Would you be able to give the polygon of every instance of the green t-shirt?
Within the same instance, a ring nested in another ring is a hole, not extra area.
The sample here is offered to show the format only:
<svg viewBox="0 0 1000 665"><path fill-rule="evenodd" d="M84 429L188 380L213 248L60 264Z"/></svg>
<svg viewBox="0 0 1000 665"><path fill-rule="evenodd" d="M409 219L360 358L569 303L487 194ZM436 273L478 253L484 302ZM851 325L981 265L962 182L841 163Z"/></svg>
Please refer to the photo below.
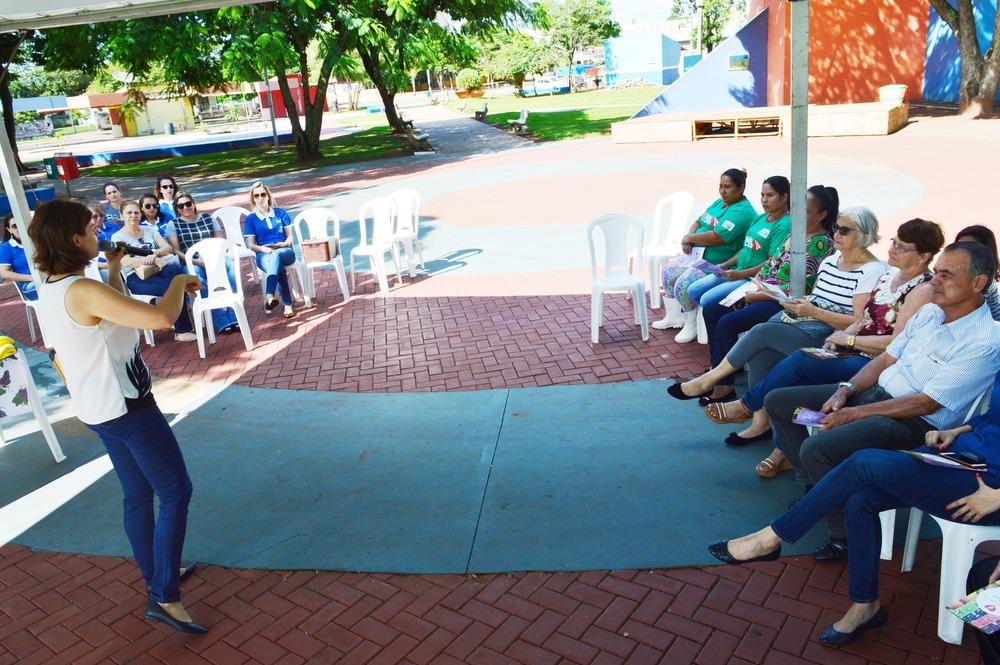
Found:
<svg viewBox="0 0 1000 665"><path fill-rule="evenodd" d="M762 213L752 224L746 234L743 249L740 250L735 268L737 270L744 270L764 263L772 255L778 254L782 251L783 245L790 232L791 218L789 212L772 222L767 221L768 213Z"/></svg>
<svg viewBox="0 0 1000 665"><path fill-rule="evenodd" d="M695 233L712 231L726 242L724 244L705 247L704 260L717 265L726 261L738 252L743 245L744 237L757 215L756 211L746 198L728 207L720 197L698 218L698 228Z"/></svg>

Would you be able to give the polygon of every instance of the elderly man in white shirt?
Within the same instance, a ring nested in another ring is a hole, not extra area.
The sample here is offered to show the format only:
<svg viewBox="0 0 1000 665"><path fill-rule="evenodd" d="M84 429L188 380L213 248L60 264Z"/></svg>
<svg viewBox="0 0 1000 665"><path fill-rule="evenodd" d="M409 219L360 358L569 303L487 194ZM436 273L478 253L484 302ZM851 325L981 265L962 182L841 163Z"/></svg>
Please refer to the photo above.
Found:
<svg viewBox="0 0 1000 665"><path fill-rule="evenodd" d="M923 445L926 431L951 429L962 423L974 399L991 387L1000 361L1000 326L993 320L982 296L992 280L994 259L988 250L978 243L955 243L945 248L935 267L931 301L917 312L885 352L871 361L849 381L834 385L794 387L772 391L765 400L765 407L780 445L796 472L797 481L809 488L858 449L873 448L896 450L912 449ZM812 553L818 562L846 559L847 547L842 511L836 511L826 518L831 538ZM792 423L797 407L819 410L827 414L818 433L810 437L805 427Z"/></svg>

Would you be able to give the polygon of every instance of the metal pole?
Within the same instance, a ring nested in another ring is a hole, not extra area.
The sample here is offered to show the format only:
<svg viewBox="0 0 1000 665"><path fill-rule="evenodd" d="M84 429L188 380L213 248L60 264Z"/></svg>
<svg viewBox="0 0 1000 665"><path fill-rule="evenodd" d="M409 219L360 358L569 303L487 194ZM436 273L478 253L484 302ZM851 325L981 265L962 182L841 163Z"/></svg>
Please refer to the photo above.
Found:
<svg viewBox="0 0 1000 665"><path fill-rule="evenodd" d="M703 31L704 19L704 4L703 0L698 0L697 4L697 8L699 19L698 33L699 55L703 57L704 47Z"/></svg>
<svg viewBox="0 0 1000 665"><path fill-rule="evenodd" d="M266 62L264 65L264 79L267 96L270 119L275 150L279 150L279 140L276 127L274 107L274 101L271 95L271 90L269 84L269 77Z"/></svg>
<svg viewBox="0 0 1000 665"><path fill-rule="evenodd" d="M801 298L805 293L806 243L806 226L805 203L808 174L808 133L809 7L809 0L791 0L791 7L791 160L791 189L790 202L792 214L791 253L791 296Z"/></svg>

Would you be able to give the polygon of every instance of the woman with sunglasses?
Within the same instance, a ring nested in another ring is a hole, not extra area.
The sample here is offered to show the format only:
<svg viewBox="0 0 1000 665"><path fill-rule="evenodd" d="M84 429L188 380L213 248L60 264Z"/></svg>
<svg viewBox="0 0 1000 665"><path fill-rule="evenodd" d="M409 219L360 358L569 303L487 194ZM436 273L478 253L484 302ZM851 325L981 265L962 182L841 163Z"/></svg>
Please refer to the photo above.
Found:
<svg viewBox="0 0 1000 665"><path fill-rule="evenodd" d="M139 203L143 217L142 222L156 229L161 236L165 236L166 225L175 218L172 213L163 211L160 205L157 198L154 194L148 193L140 196Z"/></svg>
<svg viewBox="0 0 1000 665"><path fill-rule="evenodd" d="M153 225L141 224L142 217L138 202L128 202L122 208L124 220L123 227L111 237L112 241L150 250L153 254L146 256L126 256L121 259L122 275L129 292L139 295L163 297L175 277L184 271L171 247ZM173 325L175 341L184 342L197 341L186 305L185 305ZM156 266L156 272L142 278L136 269L142 270L141 266Z"/></svg>
<svg viewBox="0 0 1000 665"><path fill-rule="evenodd" d="M186 251L197 242L209 238L224 238L223 233L217 221L208 213L199 213L193 196L186 191L177 192L174 204L178 217L167 224L165 238L182 263L186 265ZM211 310L214 326L223 334L232 334L240 332L240 327L231 308ZM207 278L203 261L199 258L194 259L196 273L206 284L202 290L202 297L207 297ZM231 287L236 290L235 277L232 262L227 260L226 267Z"/></svg>
<svg viewBox="0 0 1000 665"><path fill-rule="evenodd" d="M140 355L138 329L167 329L183 309L185 293L194 293L201 287L197 276L176 275L162 298L155 306L124 296L121 276L122 253L108 255L109 284L86 278L85 268L98 253L98 241L90 211L79 203L57 200L39 205L28 230L35 249L34 259L39 269L48 275L38 314L60 363L77 417L101 438L124 492L124 527L149 595L144 617L185 633L206 633L206 628L194 623L181 602L180 581L194 571L194 565L180 568L192 485L179 444L153 398L150 372ZM154 496L159 510L154 514Z"/></svg>
<svg viewBox="0 0 1000 665"><path fill-rule="evenodd" d="M102 210L108 222L112 222L120 226L122 222L121 210L123 203L123 195L118 185L112 181L104 185L103 190L107 202L103 204Z"/></svg>
<svg viewBox="0 0 1000 665"><path fill-rule="evenodd" d="M177 186L173 176L160 176L156 180L153 192L161 210L172 218L176 216L174 208L174 199L177 192Z"/></svg>
<svg viewBox="0 0 1000 665"><path fill-rule="evenodd" d="M4 241L0 248L0 278L14 282L16 286L26 300L37 300L38 296L35 284L31 275L26 253L22 245L18 223L12 214L8 214L5 218L3 231Z"/></svg>
<svg viewBox="0 0 1000 665"><path fill-rule="evenodd" d="M281 300L284 307L284 318L290 318L294 315L290 288L288 283L287 268L295 262L296 258L292 245L291 230L291 219L285 210L274 207L274 199L268 187L263 182L259 181L251 185L249 197L252 211L245 219L244 231L247 247L256 253L256 263L265 276L263 292L265 313L270 314L277 303L274 293L276 288L280 291Z"/></svg>
<svg viewBox="0 0 1000 665"><path fill-rule="evenodd" d="M826 338L836 330L844 330L860 316L879 277L887 271L885 265L867 249L879 240L877 218L868 208L854 207L842 211L837 224L832 227L836 253L824 259L819 268L812 294L805 298L781 302L782 311L770 320L755 326L737 342L722 361L708 372L688 382L676 383L668 388L668 393L678 399L685 400L711 396L713 388L720 380L733 374L745 364L749 365L749 385L755 385L764 379L775 365L799 348L821 346ZM725 439L728 445L742 445L771 438L768 432L749 438L734 432ZM717 414L720 422L733 422L723 406L719 403L710 405L709 418Z"/></svg>

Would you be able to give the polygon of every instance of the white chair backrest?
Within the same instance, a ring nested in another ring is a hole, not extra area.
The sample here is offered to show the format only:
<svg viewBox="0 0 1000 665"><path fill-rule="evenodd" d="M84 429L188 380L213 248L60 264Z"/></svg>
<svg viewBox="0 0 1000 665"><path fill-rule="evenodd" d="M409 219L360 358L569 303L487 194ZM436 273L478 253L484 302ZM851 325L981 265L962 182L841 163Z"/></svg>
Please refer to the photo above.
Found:
<svg viewBox="0 0 1000 665"><path fill-rule="evenodd" d="M420 197L419 193L412 189L401 189L391 193L388 197L394 201L396 209L395 233L418 233Z"/></svg>
<svg viewBox="0 0 1000 665"><path fill-rule="evenodd" d="M650 244L667 248L668 253L680 254L681 250L680 241L689 223L689 216L694 203L694 196L688 191L678 191L661 198L655 208ZM664 212L669 205L671 214L669 221L664 221Z"/></svg>
<svg viewBox="0 0 1000 665"><path fill-rule="evenodd" d="M227 273L226 264L227 258L235 261L236 253L236 245L230 239L214 238L208 238L194 244L185 252L189 274L196 274L194 266L194 259L197 255L203 260L207 279L207 289L210 297L213 292L222 290L232 292L232 288ZM243 295L241 279L236 279L236 293ZM200 298L200 291L196 297Z"/></svg>
<svg viewBox="0 0 1000 665"><path fill-rule="evenodd" d="M249 214L249 210L236 206L227 206L216 211L212 215L219 223L222 227L226 237L237 245L242 247L246 246L243 230L243 219Z"/></svg>
<svg viewBox="0 0 1000 665"><path fill-rule="evenodd" d="M967 422L975 416L984 414L988 410L990 403L990 396L995 385L991 384L984 392L978 395L971 405L963 422Z"/></svg>
<svg viewBox="0 0 1000 665"><path fill-rule="evenodd" d="M370 200L363 205L359 211L360 246L369 245L375 247L389 247L392 242L393 226L395 207L393 200L387 197L381 197ZM372 221L372 232L370 242L367 235L367 222L370 217Z"/></svg>
<svg viewBox="0 0 1000 665"><path fill-rule="evenodd" d="M336 212L330 209L321 207L314 207L305 210L298 214L293 221L293 230L300 245L303 240L331 237L340 238L340 220ZM329 231L329 220L333 220L333 232Z"/></svg>
<svg viewBox="0 0 1000 665"><path fill-rule="evenodd" d="M598 217L589 224L588 233L593 279L599 278L600 265L604 267L604 275L617 274L641 274L643 235L643 228L641 222L633 216L620 213L612 213ZM603 263L598 260L598 232L602 236L604 252ZM629 263L630 255L636 257L637 261Z"/></svg>

